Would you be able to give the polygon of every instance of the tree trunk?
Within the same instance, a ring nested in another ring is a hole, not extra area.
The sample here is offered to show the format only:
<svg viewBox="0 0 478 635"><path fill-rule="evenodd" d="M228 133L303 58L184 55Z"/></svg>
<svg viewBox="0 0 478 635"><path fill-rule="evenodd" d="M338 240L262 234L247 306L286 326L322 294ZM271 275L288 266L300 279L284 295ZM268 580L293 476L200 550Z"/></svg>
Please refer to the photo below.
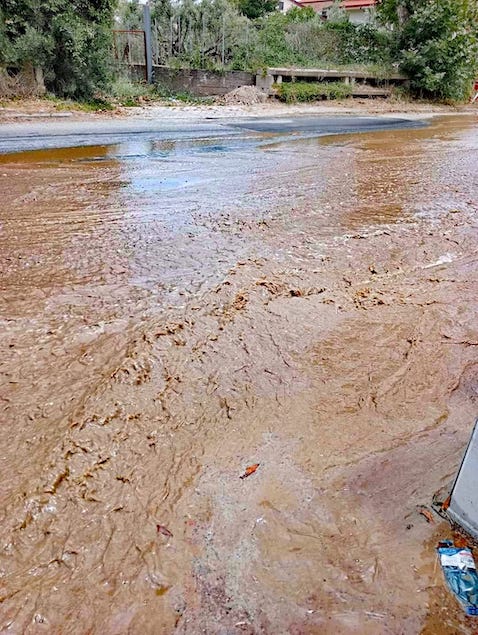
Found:
<svg viewBox="0 0 478 635"><path fill-rule="evenodd" d="M40 67L34 67L33 72L34 77L36 85L36 90L37 94L42 95L46 94L46 86L45 88L43 69Z"/></svg>
<svg viewBox="0 0 478 635"><path fill-rule="evenodd" d="M409 12L405 2L402 0L398 0L397 5L397 12L398 22L400 26L402 26L406 23L409 18Z"/></svg>

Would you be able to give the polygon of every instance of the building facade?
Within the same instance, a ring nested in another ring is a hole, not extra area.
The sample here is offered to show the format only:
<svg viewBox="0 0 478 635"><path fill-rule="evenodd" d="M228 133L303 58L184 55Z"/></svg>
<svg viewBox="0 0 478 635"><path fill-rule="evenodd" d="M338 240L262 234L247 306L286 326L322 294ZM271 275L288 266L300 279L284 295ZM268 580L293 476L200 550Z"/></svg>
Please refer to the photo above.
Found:
<svg viewBox="0 0 478 635"><path fill-rule="evenodd" d="M379 0L342 0L339 6L346 10L351 22L359 24L369 22L373 13L374 9ZM286 12L295 6L310 7L319 14L326 20L330 9L334 4L334 0L280 0L278 7L281 12Z"/></svg>

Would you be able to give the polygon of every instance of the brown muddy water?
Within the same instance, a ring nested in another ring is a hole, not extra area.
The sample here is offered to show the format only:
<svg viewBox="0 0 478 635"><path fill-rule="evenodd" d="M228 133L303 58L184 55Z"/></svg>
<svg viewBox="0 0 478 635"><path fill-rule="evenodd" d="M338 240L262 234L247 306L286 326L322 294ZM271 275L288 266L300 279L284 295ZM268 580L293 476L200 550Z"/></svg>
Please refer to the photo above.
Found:
<svg viewBox="0 0 478 635"><path fill-rule="evenodd" d="M433 553L437 540L451 536L446 522L429 523L416 509L453 478L478 410L477 240L478 236L478 128L476 116L436 119L429 128L278 142L273 136L241 140L141 143L0 156L0 246L1 262L0 410L1 512L0 537L0 631L10 633L348 634L448 634L477 632L478 621L464 617L445 587ZM247 466L259 463L256 473L240 480Z"/></svg>

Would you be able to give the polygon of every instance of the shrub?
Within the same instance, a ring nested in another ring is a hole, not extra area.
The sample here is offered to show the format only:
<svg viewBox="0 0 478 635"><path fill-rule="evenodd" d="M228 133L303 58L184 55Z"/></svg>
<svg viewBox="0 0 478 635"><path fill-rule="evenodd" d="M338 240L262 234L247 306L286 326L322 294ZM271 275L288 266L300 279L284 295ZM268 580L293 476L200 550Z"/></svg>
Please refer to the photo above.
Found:
<svg viewBox="0 0 478 635"><path fill-rule="evenodd" d="M383 23L392 27L390 31L392 37L391 54L400 64L400 69L408 75L412 91L416 95L455 101L466 100L471 90L473 80L478 70L478 3L474 0L382 0L379 6L379 17Z"/></svg>
<svg viewBox="0 0 478 635"><path fill-rule="evenodd" d="M418 7L405 24L400 40L401 47L404 52L402 56L401 67L410 78L412 90L421 95L461 101L469 96L478 65L478 49L477 28L478 12L475 0L431 0Z"/></svg>
<svg viewBox="0 0 478 635"><path fill-rule="evenodd" d="M143 83L133 82L128 77L118 77L113 83L110 90L111 97L122 106L130 107L142 105L143 100L150 98L157 97L152 86Z"/></svg>
<svg viewBox="0 0 478 635"><path fill-rule="evenodd" d="M345 13L339 10L335 20L324 22L319 15L310 8L295 7L285 14L276 11L253 20L239 13L239 0L151 0L154 29L153 37L159 62L168 66L213 69L223 68L254 71L269 66L321 66L329 64L383 64L388 62L391 36L385 29L378 30L373 25L355 25L350 23ZM121 0L120 13L125 27L141 25L141 9L138 3Z"/></svg>
<svg viewBox="0 0 478 635"><path fill-rule="evenodd" d="M343 99L350 96L352 92L351 86L342 82L284 82L275 86L279 98L287 103L316 101L326 99Z"/></svg>
<svg viewBox="0 0 478 635"><path fill-rule="evenodd" d="M110 74L111 30L116 0L96 0L92 3L81 0L72 0L66 4L55 0L2 0L0 12L0 61L3 65L21 68L32 66L43 69L46 86L60 96L87 100L95 96L96 92L107 84Z"/></svg>

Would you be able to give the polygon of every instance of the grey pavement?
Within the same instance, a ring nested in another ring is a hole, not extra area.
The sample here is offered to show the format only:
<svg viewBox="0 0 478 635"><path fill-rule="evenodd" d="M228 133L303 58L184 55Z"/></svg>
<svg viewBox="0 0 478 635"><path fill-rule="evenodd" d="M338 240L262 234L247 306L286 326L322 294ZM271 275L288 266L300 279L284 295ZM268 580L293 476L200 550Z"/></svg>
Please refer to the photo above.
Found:
<svg viewBox="0 0 478 635"><path fill-rule="evenodd" d="M73 121L69 120L38 122L6 123L0 124L0 153L8 153L42 149L84 146L111 145L138 140L178 140L254 136L265 133L280 135L308 136L308 137L350 133L355 133L402 128L420 128L428 124L421 121L403 118L343 116L298 116L289 117L276 117L218 118L191 120L162 120L114 119L83 121Z"/></svg>

